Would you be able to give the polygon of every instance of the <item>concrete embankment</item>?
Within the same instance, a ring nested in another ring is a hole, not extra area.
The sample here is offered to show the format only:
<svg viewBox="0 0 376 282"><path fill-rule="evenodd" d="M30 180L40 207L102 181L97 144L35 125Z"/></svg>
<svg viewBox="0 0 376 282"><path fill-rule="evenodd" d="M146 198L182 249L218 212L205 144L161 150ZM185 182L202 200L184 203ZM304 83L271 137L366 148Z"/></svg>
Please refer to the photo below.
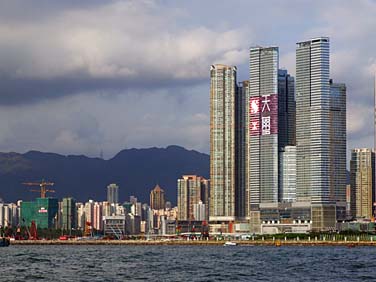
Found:
<svg viewBox="0 0 376 282"><path fill-rule="evenodd" d="M11 241L11 245L121 245L138 246L147 245L151 246L156 245L172 245L177 246L177 245L216 246L222 246L226 241L216 241L212 240L208 241L192 240L172 240L168 241L160 240L149 240L151 241L143 240L69 240L65 241L61 240L22 240L18 241ZM291 241L278 240L274 241L270 240L261 241L259 240L255 241L249 240L251 241L232 241L242 246L292 246L343 246L347 247L364 246L376 246L376 241L312 241L304 240L296 241L291 240Z"/></svg>

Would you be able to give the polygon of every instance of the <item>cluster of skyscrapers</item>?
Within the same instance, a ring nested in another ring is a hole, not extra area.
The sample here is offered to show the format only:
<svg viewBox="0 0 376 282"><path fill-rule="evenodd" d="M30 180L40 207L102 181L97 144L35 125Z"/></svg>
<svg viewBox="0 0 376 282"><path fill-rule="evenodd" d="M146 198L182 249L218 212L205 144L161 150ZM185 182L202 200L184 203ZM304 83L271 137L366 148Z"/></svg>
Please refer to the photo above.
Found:
<svg viewBox="0 0 376 282"><path fill-rule="evenodd" d="M374 217L374 205L376 201L375 178L375 151L370 149L352 149L350 164L350 185L347 185L346 152L346 84L334 83L330 76L330 64L329 37L319 37L296 44L296 77L291 76L288 71L279 68L279 47L256 47L249 48L249 79L237 82L237 67L218 64L212 65L210 71L210 180L197 175L183 175L177 182L177 207L173 208L165 199L164 191L158 184L150 193L150 205L140 203L132 195L129 201L119 205L119 188L115 183L107 186L107 201L78 203L72 198L65 198L60 202L54 198L39 198L32 202L20 202L16 204L0 204L0 226L29 225L35 220L39 228L57 227L66 230L95 230L118 237L135 234L158 234L162 235L189 232L199 229L206 231L209 222L210 233L267 233L325 231L344 230L350 227L341 227L346 222L359 219L371 221Z"/></svg>
<svg viewBox="0 0 376 282"><path fill-rule="evenodd" d="M249 54L249 79L237 84L237 70L236 66L216 65L211 66L210 112L210 170L211 190L210 219L212 231L223 231L232 232L244 229L254 233L271 232L321 231L335 229L337 221L345 220L346 214L346 85L333 83L330 78L329 47L329 38L322 37L297 43L296 52L296 76L295 80L286 70L279 69L279 47L251 47Z"/></svg>

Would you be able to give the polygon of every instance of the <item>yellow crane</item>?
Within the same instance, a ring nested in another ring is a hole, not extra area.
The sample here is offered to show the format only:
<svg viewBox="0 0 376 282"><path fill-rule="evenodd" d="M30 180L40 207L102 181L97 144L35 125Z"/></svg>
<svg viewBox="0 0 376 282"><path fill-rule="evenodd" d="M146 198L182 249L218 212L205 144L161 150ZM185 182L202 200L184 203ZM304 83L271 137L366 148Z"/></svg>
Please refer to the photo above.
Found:
<svg viewBox="0 0 376 282"><path fill-rule="evenodd" d="M22 183L23 185L30 186L39 186L40 188L39 190L33 189L32 189L29 191L35 192L39 192L40 194L40 198L46 198L46 192L55 193L55 190L48 189L47 187L49 186L53 186L55 184L52 182L47 182L44 180L40 181L42 182L26 182Z"/></svg>

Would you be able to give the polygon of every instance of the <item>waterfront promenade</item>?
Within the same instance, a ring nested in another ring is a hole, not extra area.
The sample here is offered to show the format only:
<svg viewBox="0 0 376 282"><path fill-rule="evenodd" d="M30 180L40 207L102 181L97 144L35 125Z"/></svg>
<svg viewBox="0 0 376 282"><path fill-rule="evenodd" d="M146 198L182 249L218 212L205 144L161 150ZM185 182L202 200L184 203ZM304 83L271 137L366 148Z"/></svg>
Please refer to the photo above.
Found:
<svg viewBox="0 0 376 282"><path fill-rule="evenodd" d="M149 246L158 245L181 245L214 246L221 246L227 241L207 240L65 240L22 240L18 241L11 241L11 245L117 245L144 246L151 245ZM376 246L376 241L366 241L348 240L344 241L322 240L257 240L237 240L232 242L237 242L237 245L248 246L344 246L348 247L363 246Z"/></svg>

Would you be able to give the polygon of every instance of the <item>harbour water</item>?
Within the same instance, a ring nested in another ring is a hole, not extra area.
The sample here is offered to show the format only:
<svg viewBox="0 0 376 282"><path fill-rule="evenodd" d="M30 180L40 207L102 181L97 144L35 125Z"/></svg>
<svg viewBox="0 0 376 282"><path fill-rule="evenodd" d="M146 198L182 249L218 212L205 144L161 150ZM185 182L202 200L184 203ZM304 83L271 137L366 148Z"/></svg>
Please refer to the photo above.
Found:
<svg viewBox="0 0 376 282"><path fill-rule="evenodd" d="M376 259L376 247L358 247L352 248L333 246L284 246L280 247L266 246L232 246L228 247L218 246L19 246L14 246L0 249L1 259L0 281L137 281L141 280L150 281L376 281L375 263Z"/></svg>

